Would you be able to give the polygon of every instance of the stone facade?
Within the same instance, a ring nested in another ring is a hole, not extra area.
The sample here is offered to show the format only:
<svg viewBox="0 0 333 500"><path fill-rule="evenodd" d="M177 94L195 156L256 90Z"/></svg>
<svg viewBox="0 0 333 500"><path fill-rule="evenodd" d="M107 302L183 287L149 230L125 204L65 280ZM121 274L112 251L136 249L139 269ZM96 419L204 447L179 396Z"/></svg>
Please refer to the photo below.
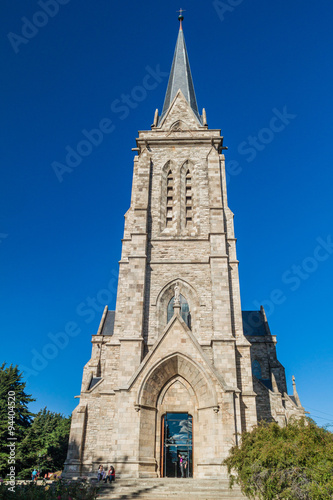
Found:
<svg viewBox="0 0 333 500"><path fill-rule="evenodd" d="M193 424L187 455L191 461L191 476L196 477L217 477L224 473L222 463L241 432L251 429L261 418L274 419L283 425L290 417L304 414L295 389L293 397L287 396L284 369L276 358L276 338L270 334L264 310L242 313L232 211L228 208L222 137L219 130L209 130L204 117L198 117L179 89L169 107L160 120L156 114L151 131L139 131L134 165L131 204L126 214L115 313L105 308L98 332L92 339L92 356L84 369L79 406L74 410L65 473L68 477L95 474L99 464L114 465L118 475L125 477L158 477L166 475L164 450L168 450L162 420L165 414L186 414L191 416Z"/></svg>

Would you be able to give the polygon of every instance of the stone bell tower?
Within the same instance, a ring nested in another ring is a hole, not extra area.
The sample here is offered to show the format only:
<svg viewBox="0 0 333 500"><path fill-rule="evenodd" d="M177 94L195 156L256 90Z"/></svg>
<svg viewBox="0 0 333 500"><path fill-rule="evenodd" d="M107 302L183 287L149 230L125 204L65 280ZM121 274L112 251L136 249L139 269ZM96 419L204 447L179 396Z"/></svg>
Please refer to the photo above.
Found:
<svg viewBox="0 0 333 500"><path fill-rule="evenodd" d="M135 150L131 204L126 216L115 313L105 308L99 329L92 339L92 356L84 369L80 403L73 413L69 450L65 470L67 476L94 474L99 464L114 465L118 475L125 477L155 477L176 476L180 474L179 455L188 463L186 475L196 477L215 477L224 472L222 462L242 431L251 429L257 422L256 394L253 389L251 346L243 331L233 214L228 206L222 137L220 131L208 128L205 109L199 114L182 27L183 16L179 15L180 27L163 109L160 116L156 109L152 130L139 132Z"/></svg>

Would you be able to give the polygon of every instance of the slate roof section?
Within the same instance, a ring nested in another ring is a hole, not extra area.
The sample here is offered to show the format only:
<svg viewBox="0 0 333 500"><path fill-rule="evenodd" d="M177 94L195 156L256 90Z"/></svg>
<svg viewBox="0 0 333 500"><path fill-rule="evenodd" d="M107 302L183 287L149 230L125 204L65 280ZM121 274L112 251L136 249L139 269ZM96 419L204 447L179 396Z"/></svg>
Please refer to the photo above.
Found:
<svg viewBox="0 0 333 500"><path fill-rule="evenodd" d="M91 390L101 379L101 377L93 377L91 380L91 381L89 385L88 390Z"/></svg>
<svg viewBox="0 0 333 500"><path fill-rule="evenodd" d="M244 336L262 336L269 335L266 328L265 324L265 320L263 314L259 311L242 311L243 325Z"/></svg>
<svg viewBox="0 0 333 500"><path fill-rule="evenodd" d="M161 120L169 108L179 89L180 89L201 124L201 118L199 114L194 88L187 51L183 32L180 28L177 40L173 61L170 74L164 103L162 113L160 119Z"/></svg>
<svg viewBox="0 0 333 500"><path fill-rule="evenodd" d="M108 336L112 336L114 332L114 331L115 311L109 311L108 309L105 319L101 333L101 335Z"/></svg>
<svg viewBox="0 0 333 500"><path fill-rule="evenodd" d="M293 402L297 407L298 405L296 401L296 398L293 396L289 395L289 397Z"/></svg>

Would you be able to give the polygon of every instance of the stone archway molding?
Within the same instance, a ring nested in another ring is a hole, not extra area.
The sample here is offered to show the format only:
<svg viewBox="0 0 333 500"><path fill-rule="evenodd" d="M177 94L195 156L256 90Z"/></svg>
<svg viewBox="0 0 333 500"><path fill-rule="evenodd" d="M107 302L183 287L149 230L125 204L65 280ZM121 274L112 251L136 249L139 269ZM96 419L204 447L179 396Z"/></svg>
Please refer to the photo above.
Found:
<svg viewBox="0 0 333 500"><path fill-rule="evenodd" d="M195 302L199 305L204 305L200 303L199 297L194 287L189 283L185 280L181 278L175 278L164 285L157 295L155 303L152 305L158 306L165 294L167 292L170 290L173 295L173 288L177 282L181 285L180 293L182 293L182 288L183 286L183 291L186 295L186 290L189 299ZM173 296L171 294L170 298Z"/></svg>
<svg viewBox="0 0 333 500"><path fill-rule="evenodd" d="M174 385L178 382L188 391L191 397L195 398L196 402L196 406L198 406L198 402L195 394L192 387L188 383L184 378L178 375L173 378L169 380L169 381L163 388L159 395L157 403L157 406L162 405L166 394L169 390Z"/></svg>
<svg viewBox="0 0 333 500"><path fill-rule="evenodd" d="M147 407L153 409L157 408L157 402L160 395L166 385L173 379L178 376L182 377L191 387L197 399L199 408L218 408L218 402L217 395L213 384L205 369L195 361L182 353L176 352L159 361L148 371L139 388L135 405L136 408Z"/></svg>

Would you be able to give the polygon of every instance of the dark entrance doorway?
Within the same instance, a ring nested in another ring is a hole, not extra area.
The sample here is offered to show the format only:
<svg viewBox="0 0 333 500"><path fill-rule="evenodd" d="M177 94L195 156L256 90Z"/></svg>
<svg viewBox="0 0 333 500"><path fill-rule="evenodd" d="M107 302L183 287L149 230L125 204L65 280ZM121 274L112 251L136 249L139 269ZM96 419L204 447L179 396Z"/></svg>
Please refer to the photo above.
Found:
<svg viewBox="0 0 333 500"><path fill-rule="evenodd" d="M192 452L193 448L192 443L192 416L187 413L166 413L162 418L162 434L161 477L192 477L193 473Z"/></svg>

